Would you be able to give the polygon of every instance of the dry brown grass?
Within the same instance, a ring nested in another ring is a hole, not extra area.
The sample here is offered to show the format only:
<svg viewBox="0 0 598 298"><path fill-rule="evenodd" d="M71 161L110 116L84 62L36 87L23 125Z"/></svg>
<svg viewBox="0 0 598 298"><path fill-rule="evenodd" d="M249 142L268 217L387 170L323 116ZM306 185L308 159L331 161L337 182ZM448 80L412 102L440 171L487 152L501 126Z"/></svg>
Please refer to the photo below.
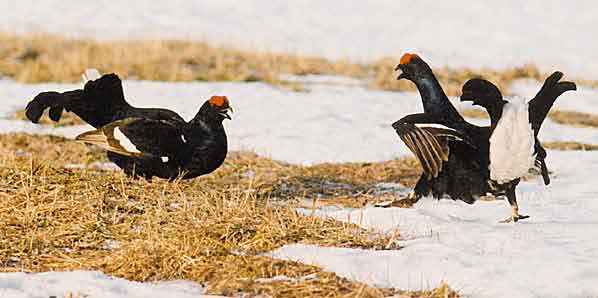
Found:
<svg viewBox="0 0 598 298"><path fill-rule="evenodd" d="M543 146L548 149L568 151L574 150L575 151L593 151L598 150L598 145L588 144L578 142L568 141L566 141L561 142L546 142L542 143Z"/></svg>
<svg viewBox="0 0 598 298"><path fill-rule="evenodd" d="M459 110L459 112L462 116L467 118L482 119L488 119L489 117L488 113L484 110L475 108L471 108L467 109Z"/></svg>
<svg viewBox="0 0 598 298"><path fill-rule="evenodd" d="M587 127L594 128L598 127L598 115L574 111L558 110L549 112L548 118L557 123L567 125L578 127ZM481 119L485 119L489 118L489 117L486 111L481 109L466 109L459 112L465 117Z"/></svg>
<svg viewBox="0 0 598 298"><path fill-rule="evenodd" d="M132 179L117 171L99 172L95 170L68 168L69 164L88 164L105 159L99 150L58 137L10 134L0 136L0 227L0 271L37 271L88 269L139 281L186 279L208 284L210 294L286 297L382 297L402 292L391 289L382 289L342 278L316 267L294 262L273 259L260 254L290 243L309 243L326 246L396 249L398 231L382 234L330 219L300 215L289 204L274 204L269 201L277 196L277 184L284 180L307 193L320 191L296 177L325 177L338 173L344 182L364 185L382 179L378 170L385 170L386 166L359 164L340 165L337 169L322 166L302 169L244 153L233 153L222 168L210 175L189 181L176 181ZM406 297L457 297L445 284L431 291L405 293ZM292 278L285 281L260 281L259 278L270 278L280 275ZM387 174L402 177L400 173L387 169ZM278 179L270 175L287 175Z"/></svg>
<svg viewBox="0 0 598 298"><path fill-rule="evenodd" d="M553 111L549 114L550 119L560 124L569 125L579 127L585 127L598 128L598 115L580 112L572 111L557 110Z"/></svg>
<svg viewBox="0 0 598 298"><path fill-rule="evenodd" d="M123 78L166 81L262 81L278 85L288 86L300 91L302 86L280 80L278 75L282 73L297 74L338 74L350 76L361 76L364 72L364 67L360 65L341 61L332 62L322 58L282 54L266 54L211 46L205 43L173 40L138 41L117 41L101 42L88 39L70 39L44 34L40 35L18 36L0 33L0 42L3 46L0 50L0 73L7 75L19 81L32 83L53 81L60 82L76 82L80 80L80 75L86 68L93 67L97 68L102 72L116 72Z"/></svg>
<svg viewBox="0 0 598 298"><path fill-rule="evenodd" d="M280 79L280 74L292 74L296 75L317 74L340 75L367 80L371 88L390 90L414 90L415 86L411 83L404 81L396 81L394 69L399 60L388 58L383 58L369 64L362 64L343 60L333 61L322 58L278 53L262 53L210 46L206 43L175 40L133 41L97 41L89 39L69 39L46 34L22 36L0 33L0 73L22 82L75 82L80 80L80 75L86 68L93 67L97 68L102 72L114 72L125 78L166 81L261 81L299 91L305 90L301 84ZM542 79L544 75L531 65L500 70L459 68L461 69L439 68L434 70L441 83L449 95L459 95L461 86L468 79L481 76L494 82L503 90L507 90L511 82L521 78ZM581 81L585 84L593 84L595 81Z"/></svg>

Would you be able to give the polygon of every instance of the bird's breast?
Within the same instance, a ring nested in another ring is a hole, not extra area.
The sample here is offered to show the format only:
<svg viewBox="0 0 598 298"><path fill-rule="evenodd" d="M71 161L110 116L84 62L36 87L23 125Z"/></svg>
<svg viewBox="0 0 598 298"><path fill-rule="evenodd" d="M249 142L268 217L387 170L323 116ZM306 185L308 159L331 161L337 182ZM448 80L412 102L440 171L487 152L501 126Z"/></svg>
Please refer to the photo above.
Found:
<svg viewBox="0 0 598 298"><path fill-rule="evenodd" d="M534 145L535 141L534 134L529 119L528 104L522 99L514 99L504 105L502 115L492 133L490 140L490 178L500 183L505 183L523 176L527 174L529 170L534 164Z"/></svg>

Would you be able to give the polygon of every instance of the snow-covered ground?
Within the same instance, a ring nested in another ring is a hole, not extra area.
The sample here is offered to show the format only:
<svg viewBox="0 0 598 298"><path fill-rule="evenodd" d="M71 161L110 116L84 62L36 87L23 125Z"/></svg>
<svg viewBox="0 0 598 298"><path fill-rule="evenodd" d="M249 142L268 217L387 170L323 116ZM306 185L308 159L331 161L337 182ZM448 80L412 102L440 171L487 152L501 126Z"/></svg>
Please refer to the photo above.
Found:
<svg viewBox="0 0 598 298"><path fill-rule="evenodd" d="M505 201L478 202L473 205L447 200L422 199L413 209L390 208L384 209L369 207L364 209L323 211L319 214L353 222L365 227L386 230L398 227L401 232L403 249L396 251L375 251L339 248L325 248L303 245L289 245L269 254L275 257L294 260L317 265L346 277L377 285L416 289L433 287L443 280L460 291L466 297L574 297L585 298L598 297L598 186L595 182L595 172L598 167L598 154L590 152L550 152L547 161L554 173L552 183L549 187L544 187L539 181L525 182L517 189L521 212L532 216L525 221L515 224L499 224L499 220L508 217L511 209Z"/></svg>
<svg viewBox="0 0 598 298"><path fill-rule="evenodd" d="M214 296L202 295L204 290L199 284L186 281L177 281L153 283L143 283L133 282L118 278L110 277L96 271L75 271L71 272L49 272L32 274L20 273L0 273L0 298L33 298L64 297L81 298L85 297L96 298L161 298L166 297L187 298L216 297Z"/></svg>
<svg viewBox="0 0 598 298"><path fill-rule="evenodd" d="M380 161L392 159L409 153L390 125L407 114L421 111L421 101L418 93L402 93L371 90L358 85L309 84L310 92L292 92L261 83L207 83L203 82L183 83L170 83L139 81L124 81L124 88L127 98L133 105L169 108L179 113L186 119L192 118L203 102L213 95L227 95L235 111L232 121L225 121L231 150L253 150L260 154L284 161L307 164L325 162L368 161ZM0 117L11 115L18 109L22 109L33 96L42 91L80 88L79 84L22 84L9 80L0 80L0 99L4 103L0 108ZM574 128L554 123L548 120L541 131L541 140L546 141L575 141L598 144L598 133L592 128ZM23 131L44 134L48 133L72 137L89 128L85 126L50 128L32 124L24 121L0 120L0 131ZM569 109L598 112L595 106L585 107L589 100L598 96L598 90L583 89L576 93L570 92L562 95L557 102L557 108L564 106ZM526 84L520 84L521 96L531 98L539 88L539 83L530 83L528 88ZM328 78L307 77L311 82ZM477 119L472 122L482 124L487 121Z"/></svg>
<svg viewBox="0 0 598 298"><path fill-rule="evenodd" d="M68 0L22 1L0 1L0 30L12 32L49 32L72 36L82 36L108 39L155 38L185 38L209 41L245 49L298 53L338 58L369 60L387 56L397 56L406 51L416 51L437 67L442 65L479 67L486 66L498 68L533 63L548 71L558 68L575 77L598 78L598 44L591 37L598 25L598 6L595 1L546 1L542 0L470 1L465 0L439 1L392 0L280 1L257 0L251 1L219 0L196 1L180 0L167 1L133 0L117 3L107 0L88 1Z"/></svg>

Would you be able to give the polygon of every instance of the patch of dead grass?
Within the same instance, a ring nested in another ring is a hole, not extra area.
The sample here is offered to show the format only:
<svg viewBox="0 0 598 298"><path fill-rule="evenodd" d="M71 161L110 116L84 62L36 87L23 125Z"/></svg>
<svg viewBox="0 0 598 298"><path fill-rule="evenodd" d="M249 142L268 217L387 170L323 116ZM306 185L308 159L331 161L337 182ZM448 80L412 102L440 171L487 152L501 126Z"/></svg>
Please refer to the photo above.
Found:
<svg viewBox="0 0 598 298"><path fill-rule="evenodd" d="M597 128L598 126L598 115L574 111L556 110L549 113L550 119L560 124L571 125L571 126Z"/></svg>
<svg viewBox="0 0 598 298"><path fill-rule="evenodd" d="M84 70L91 67L97 68L102 72L113 72L124 78L163 81L260 81L289 88L296 91L305 91L304 87L299 83L281 79L282 74L304 75L311 74L334 75L346 76L366 80L371 88L396 91L415 90L415 85L404 80L396 82L394 68L399 60L391 58L383 58L368 64L358 63L345 60L334 61L323 58L280 53L263 53L212 46L206 43L177 40L99 41L88 39L72 39L46 34L28 35L24 36L0 33L0 73L22 82L32 83L45 82L78 82ZM545 76L532 64L498 70L461 68L435 68L434 72L449 95L459 95L461 88L465 81L473 77L483 77L492 81L505 91L514 80L524 78L540 80ZM592 81L581 81L585 84L595 83Z"/></svg>
<svg viewBox="0 0 598 298"><path fill-rule="evenodd" d="M598 150L598 145L581 143L580 142L568 141L562 141L558 142L557 141L553 142L546 142L542 143L543 146L548 149L566 151L593 151Z"/></svg>
<svg viewBox="0 0 598 298"><path fill-rule="evenodd" d="M482 119L488 119L489 117L488 113L485 110L473 108L467 108L469 109L465 109L459 110L459 112L462 116L467 118Z"/></svg>
<svg viewBox="0 0 598 298"><path fill-rule="evenodd" d="M581 127L598 128L598 115L593 114L574 111L560 110L554 110L549 113L548 118L557 123L577 127ZM489 117L486 111L481 109L465 109L460 111L460 114L465 117L471 118L482 119L488 119Z"/></svg>
<svg viewBox="0 0 598 298"><path fill-rule="evenodd" d="M112 72L119 74L122 78L163 81L261 81L302 91L302 87L295 83L279 79L279 74L337 74L355 77L359 77L365 73L365 68L361 65L344 61L329 61L323 58L271 53L259 53L212 46L206 43L175 40L105 41L97 41L89 39L70 39L46 34L19 36L4 33L0 33L0 44L4 45L0 51L0 72L21 82L33 83L44 82L78 82L85 69L94 67L105 73Z"/></svg>
<svg viewBox="0 0 598 298"><path fill-rule="evenodd" d="M0 227L0 271L99 270L111 275L139 281L185 279L207 284L209 293L231 296L316 297L384 297L399 293L413 297L456 297L456 293L445 285L431 291L409 292L378 288L343 278L314 266L274 259L260 255L289 243L308 243L326 246L397 249L398 231L382 234L331 219L300 215L290 205L270 203L281 180L303 176L324 177L338 173L347 183L366 184L381 179L381 174L373 171L384 170L386 166L367 164L351 164L329 169L324 166L304 170L246 153L235 153L213 174L189 181L176 181L131 179L119 171L101 173L87 169L72 169L64 166L71 164L85 164L95 161L106 161L99 150L58 137L9 134L0 136ZM291 280L264 280L284 275ZM387 169L387 174L402 176ZM297 181L296 187L306 187ZM284 174L284 178L272 177Z"/></svg>

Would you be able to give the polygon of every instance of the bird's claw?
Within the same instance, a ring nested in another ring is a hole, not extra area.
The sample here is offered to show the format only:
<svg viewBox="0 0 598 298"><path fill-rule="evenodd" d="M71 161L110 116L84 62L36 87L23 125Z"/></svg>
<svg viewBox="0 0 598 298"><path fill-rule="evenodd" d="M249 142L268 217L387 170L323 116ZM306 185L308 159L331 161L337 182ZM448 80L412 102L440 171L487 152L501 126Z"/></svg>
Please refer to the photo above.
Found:
<svg viewBox="0 0 598 298"><path fill-rule="evenodd" d="M517 222L517 221L529 218L531 216L526 215L522 215L516 214L518 215L514 215L506 219L499 222L500 223L504 223Z"/></svg>

